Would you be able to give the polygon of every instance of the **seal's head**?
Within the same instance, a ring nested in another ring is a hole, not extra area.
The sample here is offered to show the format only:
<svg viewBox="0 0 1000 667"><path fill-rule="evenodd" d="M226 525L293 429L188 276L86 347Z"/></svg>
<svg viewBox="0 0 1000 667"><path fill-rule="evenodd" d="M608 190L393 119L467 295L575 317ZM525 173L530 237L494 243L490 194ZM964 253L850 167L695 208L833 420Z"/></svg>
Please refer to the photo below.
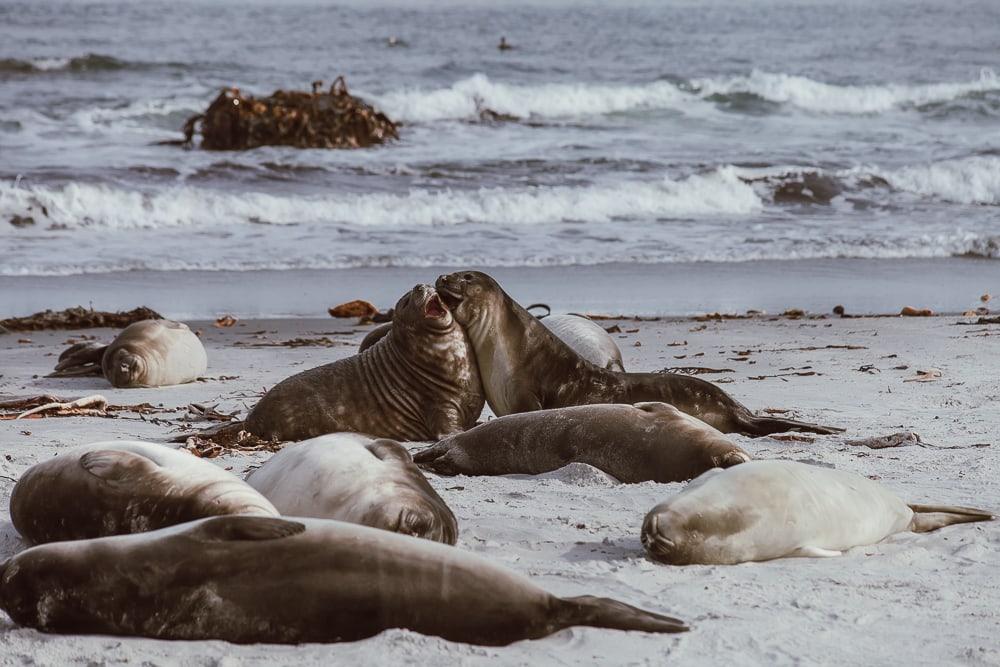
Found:
<svg viewBox="0 0 1000 667"><path fill-rule="evenodd" d="M448 332L454 328L454 319L451 312L435 289L429 285L423 284L418 284L400 298L393 312L392 328L403 336L407 335Z"/></svg>
<svg viewBox="0 0 1000 667"><path fill-rule="evenodd" d="M142 384L142 379L146 373L146 361L140 356L135 354L124 348L119 348L112 354L110 359L105 359L103 363L107 379L116 387L127 387L138 386Z"/></svg>
<svg viewBox="0 0 1000 667"><path fill-rule="evenodd" d="M498 309L506 296L497 282L487 274L476 271L463 271L440 276L436 282L437 289L447 306L452 309L458 322L465 327L484 318L487 313Z"/></svg>

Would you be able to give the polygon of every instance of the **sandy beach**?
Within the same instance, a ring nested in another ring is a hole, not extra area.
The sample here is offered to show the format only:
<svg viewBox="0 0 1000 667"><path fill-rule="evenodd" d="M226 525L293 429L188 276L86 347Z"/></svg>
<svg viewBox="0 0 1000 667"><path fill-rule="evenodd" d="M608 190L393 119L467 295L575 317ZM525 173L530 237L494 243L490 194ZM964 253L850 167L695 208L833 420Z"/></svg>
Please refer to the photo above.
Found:
<svg viewBox="0 0 1000 667"><path fill-rule="evenodd" d="M239 646L218 642L170 642L95 636L51 636L16 627L0 614L0 663L53 665L135 663L165 665L312 664L353 661L392 664L663 664L667 659L684 665L745 664L999 664L1000 591L993 582L1000 562L1000 522L949 527L933 534L902 534L833 559L790 559L733 566L661 566L644 557L638 533L645 511L681 488L683 484L620 484L589 466L575 465L541 476L429 478L460 520L458 548L470 550L527 575L557 595L602 594L687 620L694 630L672 637L578 628L500 649L466 646L397 629L350 645ZM705 320L605 321L622 329L616 335L629 371L694 366L727 371L706 375L755 410L789 408L793 417L845 427L846 433L797 441L731 436L757 458L792 459L854 472L874 478L911 502L1000 508L1000 421L996 420L1000 391L1000 325L958 326L959 317ZM196 321L211 359L206 381L164 389L115 390L102 379L45 379L66 341L84 334L110 340L112 331L14 333L0 336L0 397L53 394L72 398L99 392L113 404L149 403L170 409L157 414L116 413L117 418L75 417L0 422L0 559L26 547L8 520L9 493L22 471L69 446L105 439L136 438L160 442L177 433L189 403L216 405L220 411L245 411L262 391L294 372L352 354L369 328L334 319L244 320L227 330ZM912 446L878 450L846 445L848 440L912 429L933 447ZM241 475L268 455L233 452L212 461ZM942 371L933 382L905 382L927 367ZM286 347L279 344L296 338L321 339L324 346Z"/></svg>

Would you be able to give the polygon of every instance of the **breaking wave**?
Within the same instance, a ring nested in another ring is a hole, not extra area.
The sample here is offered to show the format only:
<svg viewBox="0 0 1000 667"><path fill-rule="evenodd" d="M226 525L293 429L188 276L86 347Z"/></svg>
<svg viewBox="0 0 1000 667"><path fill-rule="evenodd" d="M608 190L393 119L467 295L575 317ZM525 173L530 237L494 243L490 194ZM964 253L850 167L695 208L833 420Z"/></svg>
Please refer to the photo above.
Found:
<svg viewBox="0 0 1000 667"><path fill-rule="evenodd" d="M740 181L732 167L724 167L714 171L681 179L578 187L539 187L520 189L483 189L472 191L413 191L404 195L375 193L306 197L256 193L237 194L186 186L148 192L98 185L75 183L56 188L0 186L0 218L27 214L45 207L48 222L66 228L89 227L123 229L193 226L201 228L229 224L340 224L364 227L404 227L443 226L473 223L519 225L540 225L564 222L606 222L618 219L679 218L712 215L743 215L759 211L764 204L752 188Z"/></svg>
<svg viewBox="0 0 1000 667"><path fill-rule="evenodd" d="M970 95L1000 90L1000 79L993 70L985 69L972 81L925 84L839 85L818 81L802 76L753 70L749 75L723 78L694 79L689 81L664 80L638 85L568 84L517 85L493 81L483 74L477 74L444 88L427 90L412 88L375 95L365 95L392 117L403 122L427 122L476 118L483 108L519 118L554 119L648 110L670 110L705 113L713 103L736 109L749 110L752 100L797 108L808 112L830 114L872 114L957 100Z"/></svg>
<svg viewBox="0 0 1000 667"><path fill-rule="evenodd" d="M44 57L28 59L6 58L0 59L0 74L32 74L58 72L67 72L74 73L100 71L112 71L143 67L144 64L126 62L109 55L91 53L82 56L74 57Z"/></svg>

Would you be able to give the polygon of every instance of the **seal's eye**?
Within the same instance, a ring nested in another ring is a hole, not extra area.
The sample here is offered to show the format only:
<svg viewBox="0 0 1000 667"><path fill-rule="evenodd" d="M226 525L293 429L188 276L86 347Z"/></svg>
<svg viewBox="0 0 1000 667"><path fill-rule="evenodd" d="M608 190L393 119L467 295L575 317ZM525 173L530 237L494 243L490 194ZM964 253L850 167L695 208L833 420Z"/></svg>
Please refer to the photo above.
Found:
<svg viewBox="0 0 1000 667"><path fill-rule="evenodd" d="M472 281L474 278L474 274L470 273L466 273L465 275L464 273L463 279L467 281Z"/></svg>

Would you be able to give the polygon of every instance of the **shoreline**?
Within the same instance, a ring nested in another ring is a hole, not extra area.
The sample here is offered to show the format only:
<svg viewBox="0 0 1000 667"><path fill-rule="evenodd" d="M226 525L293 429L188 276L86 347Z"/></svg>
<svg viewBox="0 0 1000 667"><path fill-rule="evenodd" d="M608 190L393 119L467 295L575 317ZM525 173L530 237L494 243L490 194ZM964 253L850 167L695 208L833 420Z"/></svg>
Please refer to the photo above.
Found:
<svg viewBox="0 0 1000 667"><path fill-rule="evenodd" d="M357 298L370 301L383 310L391 307L405 290L419 282L433 283L439 274L469 268L490 272L519 303L548 303L554 312L576 312L647 317L686 316L759 310L773 315L795 307L813 313L830 313L835 305L844 305L848 314L894 314L904 306L932 309L937 314L958 314L980 306L979 295L1000 292L1000 261L973 258L932 258L887 260L842 259L673 264L617 264L540 267L406 267L271 271L167 272L141 271L60 276L0 276L0 317L23 316L45 309L57 310L78 305L114 311L145 305L173 319L212 319L226 313L242 318L298 318L322 316L328 307Z"/></svg>

